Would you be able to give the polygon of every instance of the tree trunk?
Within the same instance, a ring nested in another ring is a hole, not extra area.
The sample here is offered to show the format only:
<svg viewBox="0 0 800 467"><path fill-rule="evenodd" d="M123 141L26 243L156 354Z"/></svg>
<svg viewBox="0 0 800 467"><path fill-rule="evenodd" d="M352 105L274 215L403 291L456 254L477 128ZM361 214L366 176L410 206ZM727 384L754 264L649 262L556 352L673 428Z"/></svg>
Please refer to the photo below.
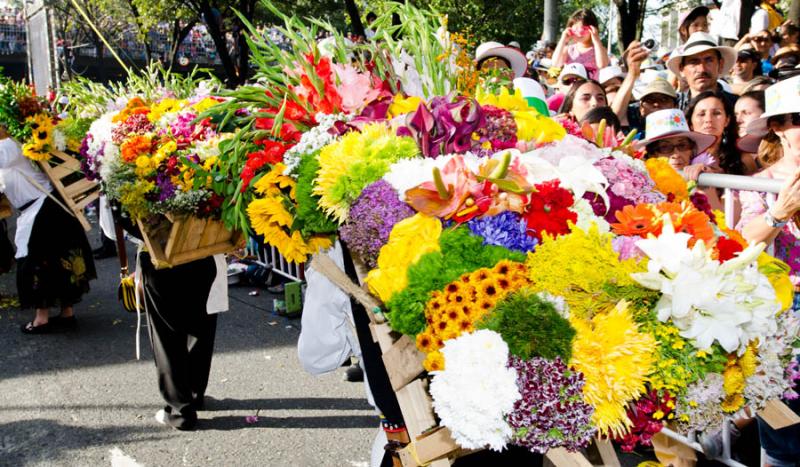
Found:
<svg viewBox="0 0 800 467"><path fill-rule="evenodd" d="M95 33L95 49L97 56L97 74L96 74L98 82L105 82L106 76L105 62L104 53L105 46Z"/></svg>
<svg viewBox="0 0 800 467"><path fill-rule="evenodd" d="M175 65L180 46L183 41L191 31L196 24L198 20L191 20L183 27L180 26L180 20L174 20L171 35L171 44L168 59L168 70L172 70Z"/></svg>
<svg viewBox="0 0 800 467"><path fill-rule="evenodd" d="M558 0L544 0L544 29L542 39L546 42L556 43L559 39L558 32L558 24L559 20L558 9Z"/></svg>
<svg viewBox="0 0 800 467"><path fill-rule="evenodd" d="M740 19L739 36L740 38L749 32L751 21L752 14L754 13L756 4L757 4L755 0L742 0L742 4L740 14Z"/></svg>
<svg viewBox="0 0 800 467"><path fill-rule="evenodd" d="M226 83L230 88L234 88L243 82L238 74L236 67L228 51L226 38L221 26L216 17L214 16L211 5L208 1L203 1L198 3L199 11L204 19L208 32L212 39L226 75Z"/></svg>
<svg viewBox="0 0 800 467"><path fill-rule="evenodd" d="M618 27L618 37L621 50L625 50L633 40L639 39L643 28L644 14L644 5L646 0L637 0L615 0L619 16Z"/></svg>
<svg viewBox="0 0 800 467"><path fill-rule="evenodd" d="M237 37L235 37L235 43L238 49L238 66L241 83L247 82L250 74L249 67L249 47L247 43L247 31L242 23L237 20L238 26L239 24ZM255 13L256 1L254 0L244 0L242 3L242 12L247 19L252 19Z"/></svg>
<svg viewBox="0 0 800 467"><path fill-rule="evenodd" d="M358 8L354 0L345 0L345 6L348 14L350 18L353 34L362 38L366 36L364 27L359 14Z"/></svg>

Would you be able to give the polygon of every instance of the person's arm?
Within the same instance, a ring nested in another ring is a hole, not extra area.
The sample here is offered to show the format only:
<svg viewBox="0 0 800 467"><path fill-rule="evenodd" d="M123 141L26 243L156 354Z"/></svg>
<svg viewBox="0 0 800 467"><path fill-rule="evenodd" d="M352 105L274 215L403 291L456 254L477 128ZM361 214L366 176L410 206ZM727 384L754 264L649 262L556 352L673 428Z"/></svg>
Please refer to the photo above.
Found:
<svg viewBox="0 0 800 467"><path fill-rule="evenodd" d="M633 41L625 53L627 67L628 71L611 105L612 111L621 119L627 116L626 112L632 96L632 91L641 71L641 63L648 57L648 51L642 47L638 41Z"/></svg>
<svg viewBox="0 0 800 467"><path fill-rule="evenodd" d="M593 26L590 29L594 52L595 60L596 65L598 70L607 67L609 63L608 53L601 40L599 34L597 27Z"/></svg>
<svg viewBox="0 0 800 467"><path fill-rule="evenodd" d="M744 45L748 44L751 38L750 34L746 33L735 45L734 47L737 51L743 49Z"/></svg>
<svg viewBox="0 0 800 467"><path fill-rule="evenodd" d="M552 55L553 59L553 66L560 68L566 64L566 60L567 48L570 37L570 29L568 28L563 31L558 43Z"/></svg>
<svg viewBox="0 0 800 467"><path fill-rule="evenodd" d="M779 194L775 203L767 212L778 221L791 221L792 217L800 208L800 168L785 183ZM776 238L781 229L768 224L764 216L761 215L754 218L744 226L742 233L747 240L753 243L764 242L769 244Z"/></svg>

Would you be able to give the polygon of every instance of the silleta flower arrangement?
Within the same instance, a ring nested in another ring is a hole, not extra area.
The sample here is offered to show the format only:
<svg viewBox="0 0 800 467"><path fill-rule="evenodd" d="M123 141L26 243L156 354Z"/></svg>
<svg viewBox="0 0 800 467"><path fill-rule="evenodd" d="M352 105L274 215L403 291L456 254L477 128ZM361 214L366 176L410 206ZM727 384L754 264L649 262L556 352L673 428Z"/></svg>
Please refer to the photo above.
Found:
<svg viewBox="0 0 800 467"><path fill-rule="evenodd" d="M221 216L226 223L259 234L290 261L301 263L340 240L368 269L363 285L380 303L392 329L411 338L422 352L435 415L461 448L502 450L513 443L539 453L558 447L578 451L596 435L619 441L627 450L648 442L669 421L684 430L713 431L726 416L744 407L762 408L769 398L796 394L796 324L787 312L793 293L787 267L729 229L665 159L644 159L603 129L571 132L530 106L519 90L495 86L467 95L459 93L458 59L439 55L452 49L450 37L435 14L397 3L374 22L379 40L354 45L324 21L312 26L276 11L291 46L288 53L253 33L253 58L259 83L230 92L226 99L130 99L95 121L83 144L89 168L132 216L179 210ZM332 36L318 45L316 27L328 29ZM401 15L400 25L393 24L392 13Z"/></svg>

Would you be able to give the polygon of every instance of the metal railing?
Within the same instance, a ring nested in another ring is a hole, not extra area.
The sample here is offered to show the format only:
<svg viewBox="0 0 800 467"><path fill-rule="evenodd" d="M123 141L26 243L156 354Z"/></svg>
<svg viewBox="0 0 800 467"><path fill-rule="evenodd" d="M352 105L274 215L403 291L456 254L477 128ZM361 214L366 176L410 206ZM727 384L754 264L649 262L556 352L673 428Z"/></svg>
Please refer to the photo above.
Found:
<svg viewBox="0 0 800 467"><path fill-rule="evenodd" d="M273 272L293 281L304 282L304 264L290 262L278 252L277 248L268 244L263 244L256 239L251 237L248 241L246 248L246 252L248 256L253 256L257 258L256 262L262 266L271 268Z"/></svg>

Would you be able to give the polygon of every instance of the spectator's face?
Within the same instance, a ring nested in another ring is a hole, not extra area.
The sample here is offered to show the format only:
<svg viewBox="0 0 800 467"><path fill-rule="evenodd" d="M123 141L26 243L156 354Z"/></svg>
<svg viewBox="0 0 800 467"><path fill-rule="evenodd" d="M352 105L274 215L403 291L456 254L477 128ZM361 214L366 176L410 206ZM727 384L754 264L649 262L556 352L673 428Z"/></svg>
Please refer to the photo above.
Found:
<svg viewBox="0 0 800 467"><path fill-rule="evenodd" d="M572 85L577 82L584 81L582 77L574 75L564 75L560 80L558 84L560 92L566 94L569 90Z"/></svg>
<svg viewBox="0 0 800 467"><path fill-rule="evenodd" d="M604 83L603 87L606 93L607 100L612 103L616 95L622 83L622 78L612 78Z"/></svg>
<svg viewBox="0 0 800 467"><path fill-rule="evenodd" d="M642 117L646 117L653 112L666 109L675 108L676 104L675 99L667 95L658 93L652 93L654 94L649 94L643 97L641 101L640 110Z"/></svg>
<svg viewBox="0 0 800 467"><path fill-rule="evenodd" d="M575 22L570 28L570 34L575 40L580 42L589 38L590 32L589 27L585 26L582 21Z"/></svg>
<svg viewBox="0 0 800 467"><path fill-rule="evenodd" d="M687 26L688 36L696 32L709 32L709 24L706 16L698 16L691 21Z"/></svg>
<svg viewBox="0 0 800 467"><path fill-rule="evenodd" d="M785 114L772 117L768 120L769 128L775 132L780 139L784 154L797 158L800 154L800 114Z"/></svg>
<svg viewBox="0 0 800 467"><path fill-rule="evenodd" d="M735 105L734 111L736 119L738 132L738 136L741 137L745 136L746 132L746 127L748 123L760 117L763 112L758 101L748 97L738 99Z"/></svg>
<svg viewBox="0 0 800 467"><path fill-rule="evenodd" d="M700 133L721 137L730 121L729 117L726 113L723 103L717 97L709 97L699 102L695 107L690 123L693 130Z"/></svg>
<svg viewBox="0 0 800 467"><path fill-rule="evenodd" d="M678 171L688 166L694 154L695 143L689 138L680 136L675 136L654 142L648 145L648 156L653 157L667 157L671 166Z"/></svg>
<svg viewBox="0 0 800 467"><path fill-rule="evenodd" d="M792 44L797 44L800 37L800 32L796 32L791 34L783 28L780 35L781 39L780 46L786 46Z"/></svg>
<svg viewBox="0 0 800 467"><path fill-rule="evenodd" d="M721 72L722 64L719 54L716 50L707 50L684 58L681 74L686 80L690 89L695 93L713 89Z"/></svg>
<svg viewBox="0 0 800 467"><path fill-rule="evenodd" d="M758 52L763 56L767 55L772 45L772 40L769 32L765 30L757 34L752 38L750 42L754 49Z"/></svg>
<svg viewBox="0 0 800 467"><path fill-rule="evenodd" d="M550 46L546 46L544 50L544 57L552 59L553 54L554 52L554 48Z"/></svg>
<svg viewBox="0 0 800 467"><path fill-rule="evenodd" d="M732 74L738 79L742 81L750 81L753 77L754 71L757 65L756 61L746 58L742 59L738 59L734 65L732 70Z"/></svg>
<svg viewBox="0 0 800 467"><path fill-rule="evenodd" d="M577 121L581 121L587 112L597 107L607 106L607 101L603 91L599 86L591 82L586 82L579 87L575 93L572 105L571 113Z"/></svg>

